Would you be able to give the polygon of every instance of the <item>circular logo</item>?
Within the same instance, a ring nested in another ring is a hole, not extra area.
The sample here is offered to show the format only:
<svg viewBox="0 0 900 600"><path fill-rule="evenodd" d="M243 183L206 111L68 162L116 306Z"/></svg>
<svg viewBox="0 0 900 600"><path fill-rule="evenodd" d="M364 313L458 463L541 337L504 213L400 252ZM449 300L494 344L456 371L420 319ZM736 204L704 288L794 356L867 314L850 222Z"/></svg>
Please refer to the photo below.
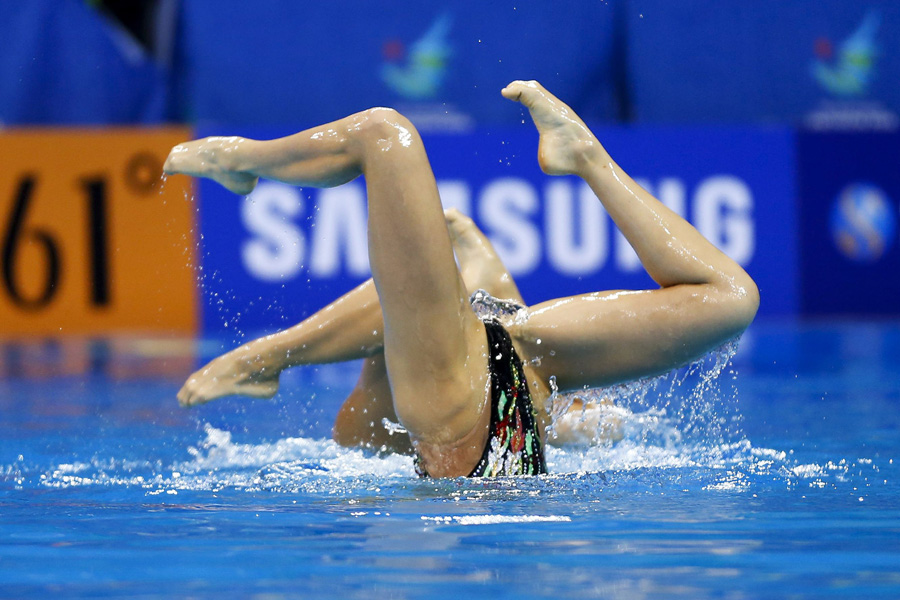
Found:
<svg viewBox="0 0 900 600"><path fill-rule="evenodd" d="M874 262L883 256L893 243L896 230L896 219L889 197L878 187L868 183L857 183L848 184L835 199L831 214L831 233L836 246L844 256L858 262Z"/></svg>

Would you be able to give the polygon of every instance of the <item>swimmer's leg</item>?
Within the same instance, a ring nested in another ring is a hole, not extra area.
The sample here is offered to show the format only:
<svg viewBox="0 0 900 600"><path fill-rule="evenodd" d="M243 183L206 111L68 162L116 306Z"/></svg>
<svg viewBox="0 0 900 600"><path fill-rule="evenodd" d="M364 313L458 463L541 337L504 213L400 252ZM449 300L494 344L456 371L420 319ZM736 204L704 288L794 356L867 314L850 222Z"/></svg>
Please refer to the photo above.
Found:
<svg viewBox="0 0 900 600"><path fill-rule="evenodd" d="M396 423L397 419L393 406L383 354L378 353L364 361L357 385L341 407L334 426L334 439L344 446L384 447L403 453L411 451L408 436L385 427L383 419ZM470 218L454 209L444 211L454 251L458 260L461 273L468 295L482 288L495 297L514 300L523 304L518 288L489 241Z"/></svg>
<svg viewBox="0 0 900 600"><path fill-rule="evenodd" d="M364 361L358 383L341 407L334 426L334 439L344 446L384 447L400 452L408 452L411 448L408 437L385 426L383 419L396 423L397 419L393 406L383 354L379 353ZM444 211L454 251L458 260L461 273L468 295L482 288L495 297L514 300L524 304L516 285L489 241L470 218L454 209ZM325 327L340 326L337 321L332 321Z"/></svg>
<svg viewBox="0 0 900 600"><path fill-rule="evenodd" d="M364 359L361 374L354 389L342 405L337 415L333 430L333 439L343 446L351 447L360 446L378 450L382 449L405 454L412 453L412 448L408 435L397 427L398 419L394 410L392 397L383 353Z"/></svg>
<svg viewBox="0 0 900 600"><path fill-rule="evenodd" d="M532 308L530 319L513 333L526 355L543 356L539 370L543 376L556 375L561 390L601 385L667 371L696 358L742 332L752 321L759 303L757 287L744 270L710 243L688 223L635 183L614 161L578 116L568 107L535 82L514 82L502 91L504 96L527 106L540 134L539 163L548 174L576 174L586 181L635 250L647 272L662 288L654 291L598 293L548 302Z"/></svg>
<svg viewBox="0 0 900 600"><path fill-rule="evenodd" d="M369 280L293 327L249 342L215 359L191 375L178 394L178 401L184 406L194 406L228 395L239 395L268 398L277 393L281 371L291 366L337 362L369 357L383 350L383 322L379 300L373 280Z"/></svg>
<svg viewBox="0 0 900 600"><path fill-rule="evenodd" d="M333 362L365 358L357 384L340 409L334 427L334 439L345 446L385 447L405 453L410 449L408 435L392 433L383 426L382 418L396 422L383 354L383 324L380 305L371 279L297 325L286 330L251 341L216 359L192 375L179 393L179 400L186 406L201 404L226 395L240 395L269 398L277 392L280 372L292 366ZM483 288L496 297L522 301L515 283L487 239L471 219L452 209L444 212L468 294Z"/></svg>
<svg viewBox="0 0 900 600"><path fill-rule="evenodd" d="M166 171L198 174L226 182L221 174L271 178L294 184L318 187L336 186L364 173L366 177L369 206L369 256L384 322L384 351L396 413L424 456L429 472L434 476L467 474L477 461L487 436L487 380L486 340L483 326L468 306L468 296L456 266L434 178L418 133L408 120L390 109L372 109L324 126L270 142L240 141L217 150L204 147L201 161L199 145L171 154Z"/></svg>
<svg viewBox="0 0 900 600"><path fill-rule="evenodd" d="M497 298L514 300L521 304L525 304L515 282L488 239L469 217L455 209L448 209L445 213L453 248L459 262L460 272L469 295L481 288Z"/></svg>

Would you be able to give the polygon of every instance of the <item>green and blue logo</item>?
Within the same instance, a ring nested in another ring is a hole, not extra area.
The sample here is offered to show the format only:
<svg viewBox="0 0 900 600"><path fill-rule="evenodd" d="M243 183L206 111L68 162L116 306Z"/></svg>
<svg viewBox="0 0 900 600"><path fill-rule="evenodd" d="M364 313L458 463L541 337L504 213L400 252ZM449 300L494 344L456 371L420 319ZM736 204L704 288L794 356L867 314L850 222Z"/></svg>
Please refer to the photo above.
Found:
<svg viewBox="0 0 900 600"><path fill-rule="evenodd" d="M866 94L873 75L874 66L878 53L876 38L881 19L880 14L875 11L869 11L854 33L842 42L836 52L830 39L822 37L815 42L816 58L812 66L812 74L819 84L831 94L838 97L858 97Z"/></svg>
<svg viewBox="0 0 900 600"><path fill-rule="evenodd" d="M425 34L413 43L407 53L402 43L395 40L387 42L384 47L384 51L386 62L381 69L381 78L388 87L405 98L412 100L422 100L435 97L439 91L444 81L448 62L452 52L448 38L452 21L450 15L445 13L437 18Z"/></svg>

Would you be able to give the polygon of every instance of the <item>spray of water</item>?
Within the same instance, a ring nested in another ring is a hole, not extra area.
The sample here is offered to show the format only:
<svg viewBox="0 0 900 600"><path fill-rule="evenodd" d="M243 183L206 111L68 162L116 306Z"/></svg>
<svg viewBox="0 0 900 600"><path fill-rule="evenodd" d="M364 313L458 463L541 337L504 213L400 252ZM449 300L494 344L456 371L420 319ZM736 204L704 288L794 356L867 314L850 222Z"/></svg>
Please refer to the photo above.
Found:
<svg viewBox="0 0 900 600"><path fill-rule="evenodd" d="M792 486L803 480L812 485L829 485L845 476L856 466L846 463L819 465L795 465L787 452L754 447L742 432L735 375L729 366L738 346L735 340L685 368L661 376L601 389L589 389L565 395L555 391L549 402L552 423L547 431L547 461L552 475L545 479L569 489L574 484L611 486L623 481L693 486L713 490L742 490L762 479ZM140 486L150 493L176 493L180 490L219 490L224 489L286 491L299 490L349 494L374 486L416 486L411 458L342 448L330 440L290 437L267 443L241 443L226 431L207 425L203 441L188 450L188 458L170 465L112 460L98 457L81 462L59 465L40 474L40 485L51 487L98 485ZM471 301L477 313L488 312L506 322L527 319L527 308L476 292ZM534 483L515 483L515 487L541 485L545 478L536 478ZM21 468L15 468L16 478L22 478ZM491 487L493 483L466 484ZM497 483L506 490L510 483Z"/></svg>

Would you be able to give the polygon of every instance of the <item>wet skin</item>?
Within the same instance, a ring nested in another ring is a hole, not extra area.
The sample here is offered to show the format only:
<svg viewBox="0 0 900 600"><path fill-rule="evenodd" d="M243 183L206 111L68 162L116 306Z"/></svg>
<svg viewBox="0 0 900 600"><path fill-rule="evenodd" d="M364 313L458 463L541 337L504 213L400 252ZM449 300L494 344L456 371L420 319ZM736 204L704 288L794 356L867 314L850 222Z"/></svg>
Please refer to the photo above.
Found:
<svg viewBox="0 0 900 600"><path fill-rule="evenodd" d="M460 214L443 214L434 179L416 130L408 120L391 109L373 109L280 140L258 141L239 138L209 138L176 146L167 161L166 172L210 177L239 195L251 192L259 176L304 186L333 187L365 173L369 205L369 254L374 278L291 329L257 340L220 357L190 377L177 397L184 406L199 404L230 393L268 398L277 391L279 373L288 366L366 358L359 383L338 415L334 438L347 445L371 444L408 451L405 437L389 434L377 417L399 421L409 433L408 439L434 477L469 474L485 446L489 416L485 332L467 302L471 287L484 287L501 297L519 293L485 237ZM545 302L529 308L530 318L507 328L523 361L538 411L542 416L551 374L563 391L601 386L663 372L687 363L741 333L754 317L759 301L755 284L740 267L716 249L689 224L637 185L614 161L575 113L536 82L515 81L501 91L504 97L527 107L540 135L538 162L548 175L574 174L585 180L633 247L659 290L598 292Z"/></svg>

